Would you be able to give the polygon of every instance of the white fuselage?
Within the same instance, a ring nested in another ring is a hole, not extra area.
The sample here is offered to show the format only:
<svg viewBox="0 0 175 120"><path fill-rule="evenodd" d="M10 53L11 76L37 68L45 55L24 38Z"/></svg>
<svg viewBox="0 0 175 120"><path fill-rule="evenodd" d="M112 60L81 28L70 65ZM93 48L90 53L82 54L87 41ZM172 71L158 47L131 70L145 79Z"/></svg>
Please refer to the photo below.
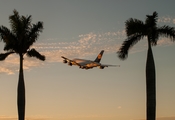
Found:
<svg viewBox="0 0 175 120"><path fill-rule="evenodd" d="M96 67L100 65L101 64L90 60L80 59L73 59L73 61L74 61L80 65L86 67ZM76 65L74 62L71 64Z"/></svg>

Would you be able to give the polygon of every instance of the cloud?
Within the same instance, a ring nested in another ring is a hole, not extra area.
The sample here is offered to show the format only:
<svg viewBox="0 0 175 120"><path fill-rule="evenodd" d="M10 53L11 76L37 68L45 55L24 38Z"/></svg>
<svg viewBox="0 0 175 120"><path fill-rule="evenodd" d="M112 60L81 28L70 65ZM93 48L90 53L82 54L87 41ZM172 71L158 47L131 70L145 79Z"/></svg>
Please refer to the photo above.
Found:
<svg viewBox="0 0 175 120"><path fill-rule="evenodd" d="M168 46L174 43L168 38L160 38L157 43L158 46Z"/></svg>
<svg viewBox="0 0 175 120"><path fill-rule="evenodd" d="M16 65L18 64L16 60L18 58L13 56L15 55L11 55L7 58L5 59L7 60L1 61L0 62L1 66L0 67L0 73L7 73L8 75L12 75L16 73L14 72L18 70L17 69Z"/></svg>
<svg viewBox="0 0 175 120"><path fill-rule="evenodd" d="M6 73L10 75L14 74L14 72L8 68L6 67L2 67L1 65L0 69L0 73Z"/></svg>
<svg viewBox="0 0 175 120"><path fill-rule="evenodd" d="M30 71L31 69L32 68L45 65L46 64L57 62L62 62L61 56L64 56L70 58L80 57L83 58L88 57L86 56L91 57L98 54L101 50L105 50L106 53L112 53L116 54L116 53L123 42L126 38L126 34L124 30L119 30L121 31L111 32L97 33L91 32L87 34L82 34L75 38L70 39L70 42L66 41L66 42L59 40L61 39L54 38L56 39L50 38L52 39L43 40L43 42L36 43L33 47L37 49L40 53L46 56L46 61L41 61L35 58L28 58L26 55L24 58L24 69ZM8 58L4 61L0 61L1 66L0 67L0 73L5 73L10 75L14 74L19 71L19 56L15 54L8 56ZM146 40L142 40L135 46L131 49L131 53L139 52L144 50L147 49L147 44ZM159 47L160 46L166 46L172 44L172 43L169 39L161 38L158 42Z"/></svg>
<svg viewBox="0 0 175 120"><path fill-rule="evenodd" d="M4 61L0 61L1 66L0 67L0 71L1 75L3 73L9 74L7 75L12 75L19 71L19 56L15 54L8 56ZM26 56L25 55L24 60L23 69L28 70L30 70L31 67L36 67L40 66L44 64L43 61L40 61L35 58L29 58Z"/></svg>
<svg viewBox="0 0 175 120"><path fill-rule="evenodd" d="M40 53L46 56L46 61L44 62L38 60L34 58L29 58L25 56L24 59L24 67L22 67L26 70L29 70L34 67L41 66L48 63L56 62L60 62L62 61L61 56L64 55L64 56L72 58L77 57L83 57L95 55L103 49L104 50L109 53L114 52L115 53L118 49L121 42L121 38L123 41L125 37L125 32L123 31L119 31L115 32L95 33L91 32L87 34L82 34L78 36L78 37L71 40L70 41L72 42L63 42L59 40L61 39L55 39L51 38L51 39L44 40L45 42L40 43L36 43L33 47L37 49ZM15 74L15 72L19 71L19 56L15 54L9 56L6 60L0 62L1 66L0 67L0 73L6 73L10 75ZM55 42L50 42L50 41L54 41Z"/></svg>
<svg viewBox="0 0 175 120"><path fill-rule="evenodd" d="M169 23L173 21L173 18L168 16L167 17L163 16L164 17L159 17L158 22L167 23Z"/></svg>
<svg viewBox="0 0 175 120"><path fill-rule="evenodd" d="M169 16L161 16L163 17L159 17L158 22L161 23L166 23L175 24L175 17Z"/></svg>
<svg viewBox="0 0 175 120"><path fill-rule="evenodd" d="M98 53L99 52L103 49L104 50L107 52L116 52L118 49L120 45L121 41L121 39L124 40L125 36L124 31L119 31L117 32L96 33L92 33L84 34L80 35L76 38L77 40L73 42L62 42L46 43L48 42L36 44L34 48L39 49L46 55L48 63L49 62L59 62L62 60L61 57L63 55L70 58L75 57L80 57L91 56ZM60 40L56 40L54 41L58 41ZM46 40L49 41L51 40Z"/></svg>

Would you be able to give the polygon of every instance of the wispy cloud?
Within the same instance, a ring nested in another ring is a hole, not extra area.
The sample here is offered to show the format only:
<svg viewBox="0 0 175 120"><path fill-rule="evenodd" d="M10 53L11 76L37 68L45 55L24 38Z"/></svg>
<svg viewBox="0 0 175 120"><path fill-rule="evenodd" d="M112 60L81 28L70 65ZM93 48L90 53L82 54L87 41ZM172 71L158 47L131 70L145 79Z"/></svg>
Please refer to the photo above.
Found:
<svg viewBox="0 0 175 120"><path fill-rule="evenodd" d="M79 57L83 58L87 56L90 57L100 52L98 51L104 50L108 53L116 53L123 42L126 38L126 35L124 30L120 30L120 31L113 32L97 33L91 32L87 34L82 34L80 35L75 38L70 39L70 42L67 41L65 42L57 38L53 39L53 38L45 40L41 43L36 43L33 47L37 49L40 53L46 56L46 60L45 62L37 60L38 59L33 58L29 58L25 56L24 61L24 69L26 70L30 70L31 68L41 66L45 64L56 62L60 62L62 61L61 56L69 57L70 58ZM14 74L18 71L19 67L19 58L20 57L15 54L14 55L10 55L5 61L0 61L1 66L0 67L0 73L5 73L10 74L8 75ZM139 42L136 47L132 48L132 52L131 53L139 52L144 50L147 49L147 43L145 42ZM166 46L171 44L173 43L169 40L163 38L158 41L158 45L161 46ZM145 41L147 40L142 40Z"/></svg>
<svg viewBox="0 0 175 120"><path fill-rule="evenodd" d="M161 16L163 17L159 17L158 22L161 23L166 23L175 24L175 17L169 16Z"/></svg>
<svg viewBox="0 0 175 120"><path fill-rule="evenodd" d="M10 74L8 75L14 74L13 70L11 70L7 67L1 66L0 69L0 73L5 73Z"/></svg>
<svg viewBox="0 0 175 120"><path fill-rule="evenodd" d="M0 67L0 73L5 73L9 75L12 75L19 71L19 56L15 54L9 56L7 56L9 57L5 59L7 60L1 61L0 62L1 66ZM25 56L24 59L24 63L23 68L26 70L30 70L31 67L35 67L40 66L44 64L42 61L37 60L34 58L29 58Z"/></svg>
<svg viewBox="0 0 175 120"><path fill-rule="evenodd" d="M37 60L34 58L29 58L25 56L24 61L24 69L30 70L30 68L43 65L43 64L48 63L54 62L58 62L62 61L61 56L63 55L67 57L73 58L74 57L80 57L91 56L95 54L96 54L103 49L104 50L107 52L116 52L118 49L120 45L121 41L121 39L124 40L125 36L125 32L123 31L119 31L115 32L97 33L90 32L92 33L85 34L82 34L77 37L78 38L70 39L71 42L66 42L62 41L59 39L50 39L44 40L45 42L40 43L36 43L33 47L37 49L40 53L45 55L46 57L46 62L44 62ZM0 61L1 66L0 67L0 73L14 74L19 68L19 56L15 55L11 55L4 61ZM54 41L55 42L50 42L50 41Z"/></svg>
<svg viewBox="0 0 175 120"><path fill-rule="evenodd" d="M115 32L97 33L92 33L92 32L87 34L81 35L78 36L76 41L72 42L65 42L43 43L39 43L35 45L35 48L40 49L47 57L47 61L52 62L60 62L60 56L63 55L69 57L77 57L82 56L80 57L90 56L96 54L101 50L103 49L107 52L116 52L118 49L122 38L124 41L125 36L124 31L117 31L119 32ZM56 40L54 41L58 41L60 40Z"/></svg>

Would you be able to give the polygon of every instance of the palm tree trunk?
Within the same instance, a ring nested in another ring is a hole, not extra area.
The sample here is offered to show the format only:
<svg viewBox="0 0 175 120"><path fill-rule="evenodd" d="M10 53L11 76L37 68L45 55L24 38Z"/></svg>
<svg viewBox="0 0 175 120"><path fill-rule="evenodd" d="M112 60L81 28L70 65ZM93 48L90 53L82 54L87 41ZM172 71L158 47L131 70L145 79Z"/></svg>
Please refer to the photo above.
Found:
<svg viewBox="0 0 175 120"><path fill-rule="evenodd" d="M25 85L24 81L23 68L23 55L20 55L20 63L19 78L17 92L17 99L18 113L18 120L24 120L25 118Z"/></svg>
<svg viewBox="0 0 175 120"><path fill-rule="evenodd" d="M147 54L146 69L146 85L147 101L147 120L155 120L156 118L156 76L155 67L153 55L150 41L148 38L148 50Z"/></svg>

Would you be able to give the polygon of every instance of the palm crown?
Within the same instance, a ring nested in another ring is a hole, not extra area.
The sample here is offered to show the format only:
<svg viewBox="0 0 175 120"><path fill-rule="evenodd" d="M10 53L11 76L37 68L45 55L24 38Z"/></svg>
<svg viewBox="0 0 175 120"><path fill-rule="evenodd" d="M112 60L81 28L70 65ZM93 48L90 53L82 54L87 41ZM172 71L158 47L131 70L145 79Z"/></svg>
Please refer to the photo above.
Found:
<svg viewBox="0 0 175 120"><path fill-rule="evenodd" d="M126 32L126 33L128 37L123 43L121 47L118 52L118 54L119 58L123 60L127 58L129 49L134 46L137 42L145 37L147 37L148 41L151 45L156 45L158 40L160 36L164 37L168 37L172 40L175 40L175 31L173 27L170 27L165 25L161 27L159 27L157 26L158 16L157 12L154 12L153 15L147 15L147 17L144 24L141 20L131 18L125 22Z"/></svg>
<svg viewBox="0 0 175 120"><path fill-rule="evenodd" d="M30 45L31 47L35 41L36 41L38 37L40 32L42 32L43 28L43 23L41 22L39 22L35 24L31 24L31 16L19 16L18 12L15 9L14 12L13 10L14 14L9 17L11 30L10 31L7 27L3 26L0 27L0 34L1 38L5 44L4 49L5 51L9 51L7 53L3 54L1 54L0 59L3 60L10 54L12 53L16 53L20 55L25 55L23 54L27 53L27 55L31 57L35 57L41 60L45 60L45 57L38 52L34 49L30 49Z"/></svg>

